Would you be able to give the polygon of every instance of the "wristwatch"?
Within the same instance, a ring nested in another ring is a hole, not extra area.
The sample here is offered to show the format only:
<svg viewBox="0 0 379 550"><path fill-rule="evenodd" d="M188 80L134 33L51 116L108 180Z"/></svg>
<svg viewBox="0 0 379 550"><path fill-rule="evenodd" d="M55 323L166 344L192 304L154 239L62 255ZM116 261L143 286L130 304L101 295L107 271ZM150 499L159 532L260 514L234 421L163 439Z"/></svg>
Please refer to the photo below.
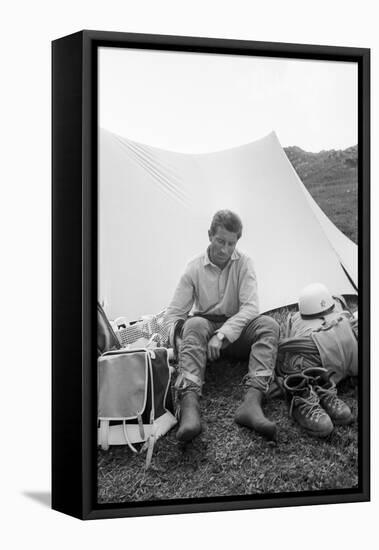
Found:
<svg viewBox="0 0 379 550"><path fill-rule="evenodd" d="M224 340L225 336L223 333L219 332L217 332L217 335L216 333L218 339L222 342Z"/></svg>

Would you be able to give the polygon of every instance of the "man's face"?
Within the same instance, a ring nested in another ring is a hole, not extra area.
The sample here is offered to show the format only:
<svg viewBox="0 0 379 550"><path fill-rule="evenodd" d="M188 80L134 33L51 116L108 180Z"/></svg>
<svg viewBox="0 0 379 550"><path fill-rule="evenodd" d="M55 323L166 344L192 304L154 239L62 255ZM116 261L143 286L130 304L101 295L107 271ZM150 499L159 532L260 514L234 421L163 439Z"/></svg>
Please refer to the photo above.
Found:
<svg viewBox="0 0 379 550"><path fill-rule="evenodd" d="M235 248L238 240L237 233L231 232L227 230L222 226L218 226L215 234L211 236L210 232L208 233L210 242L209 251L210 261L219 267L222 268L227 264L230 259Z"/></svg>

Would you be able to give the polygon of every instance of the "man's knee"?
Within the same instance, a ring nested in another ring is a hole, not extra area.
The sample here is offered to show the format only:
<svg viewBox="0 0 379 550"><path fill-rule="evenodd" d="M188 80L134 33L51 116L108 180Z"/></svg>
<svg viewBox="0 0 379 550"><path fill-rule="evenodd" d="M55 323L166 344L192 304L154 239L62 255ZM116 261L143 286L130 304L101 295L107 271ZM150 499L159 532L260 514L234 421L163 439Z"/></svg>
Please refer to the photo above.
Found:
<svg viewBox="0 0 379 550"><path fill-rule="evenodd" d="M280 328L278 323L277 322L273 317L266 315L260 315L258 319L259 323L259 331L260 333L269 334L277 340L279 339L280 332Z"/></svg>
<svg viewBox="0 0 379 550"><path fill-rule="evenodd" d="M277 344L279 340L280 332L279 324L271 317L267 315L259 315L246 327L245 334L245 339L251 343L251 345L258 341L262 338L267 338Z"/></svg>
<svg viewBox="0 0 379 550"><path fill-rule="evenodd" d="M210 323L206 319L199 317L194 316L186 320L184 324L182 333L182 337L185 338L190 335L196 335L203 338L207 338L210 333Z"/></svg>

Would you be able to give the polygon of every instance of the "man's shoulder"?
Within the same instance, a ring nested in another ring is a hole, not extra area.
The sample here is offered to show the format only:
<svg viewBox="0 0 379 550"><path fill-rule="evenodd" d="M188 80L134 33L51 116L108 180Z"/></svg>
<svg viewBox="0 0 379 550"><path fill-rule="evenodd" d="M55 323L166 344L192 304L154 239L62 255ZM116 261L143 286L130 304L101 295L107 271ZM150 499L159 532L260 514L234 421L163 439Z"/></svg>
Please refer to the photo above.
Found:
<svg viewBox="0 0 379 550"><path fill-rule="evenodd" d="M206 259L206 252L205 254L204 252L197 255L188 261L186 268L186 271L192 271L200 266L204 265L204 263Z"/></svg>
<svg viewBox="0 0 379 550"><path fill-rule="evenodd" d="M243 251L239 249L236 248L233 253L232 258L234 257L235 258L242 261L247 260L251 260L250 256Z"/></svg>
<svg viewBox="0 0 379 550"><path fill-rule="evenodd" d="M240 250L235 249L232 256L232 260L236 262L241 267L245 266L251 269L254 269L254 265L252 260L250 256L244 252Z"/></svg>

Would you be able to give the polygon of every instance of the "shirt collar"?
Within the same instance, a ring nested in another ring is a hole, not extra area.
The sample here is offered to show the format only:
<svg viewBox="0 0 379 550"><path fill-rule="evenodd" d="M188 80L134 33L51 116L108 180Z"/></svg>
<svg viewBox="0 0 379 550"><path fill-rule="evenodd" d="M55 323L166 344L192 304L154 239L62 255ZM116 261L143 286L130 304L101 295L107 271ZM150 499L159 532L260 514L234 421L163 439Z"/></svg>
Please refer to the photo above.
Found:
<svg viewBox="0 0 379 550"><path fill-rule="evenodd" d="M210 260L208 252L209 248L210 247L208 247L205 252L203 259L203 265L205 266L209 265L214 266L214 265ZM230 261L234 261L239 259L240 255L236 248L234 250L230 259Z"/></svg>

